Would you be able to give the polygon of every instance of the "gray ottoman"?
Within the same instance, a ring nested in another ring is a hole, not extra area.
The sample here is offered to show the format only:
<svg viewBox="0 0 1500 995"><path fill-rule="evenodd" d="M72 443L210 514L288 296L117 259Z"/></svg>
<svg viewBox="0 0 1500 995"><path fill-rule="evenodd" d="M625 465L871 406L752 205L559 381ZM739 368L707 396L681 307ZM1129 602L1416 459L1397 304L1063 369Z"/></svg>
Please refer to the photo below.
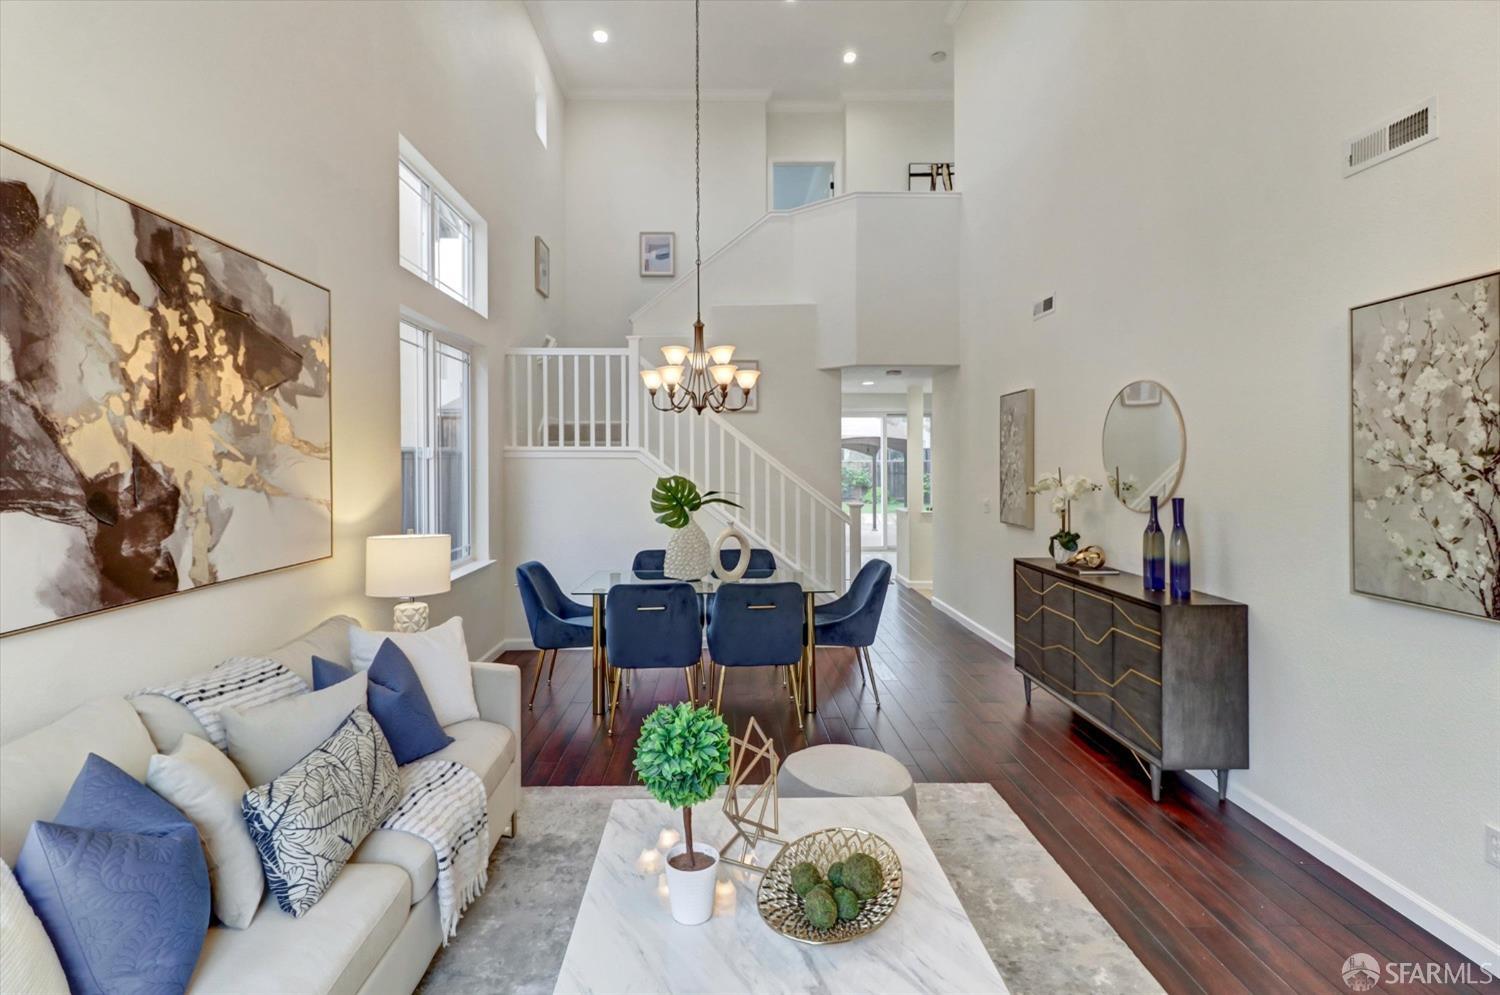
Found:
<svg viewBox="0 0 1500 995"><path fill-rule="evenodd" d="M884 752L851 745L823 744L791 753L782 763L776 780L780 797L902 797L915 817L917 811L917 798L912 778L904 765Z"/></svg>

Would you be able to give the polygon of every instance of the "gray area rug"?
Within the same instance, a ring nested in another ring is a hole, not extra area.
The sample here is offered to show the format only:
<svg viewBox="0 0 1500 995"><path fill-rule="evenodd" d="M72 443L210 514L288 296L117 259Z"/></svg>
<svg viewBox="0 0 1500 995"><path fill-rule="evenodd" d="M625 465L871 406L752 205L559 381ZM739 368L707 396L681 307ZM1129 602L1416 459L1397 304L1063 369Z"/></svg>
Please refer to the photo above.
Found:
<svg viewBox="0 0 1500 995"><path fill-rule="evenodd" d="M918 784L919 823L1011 993L1154 993L1163 991L1130 950L994 790L987 784ZM457 936L434 960L418 990L428 995L508 992L542 995L552 992L613 799L650 797L639 787L524 788L518 838L502 840L490 863L488 889L463 917Z"/></svg>

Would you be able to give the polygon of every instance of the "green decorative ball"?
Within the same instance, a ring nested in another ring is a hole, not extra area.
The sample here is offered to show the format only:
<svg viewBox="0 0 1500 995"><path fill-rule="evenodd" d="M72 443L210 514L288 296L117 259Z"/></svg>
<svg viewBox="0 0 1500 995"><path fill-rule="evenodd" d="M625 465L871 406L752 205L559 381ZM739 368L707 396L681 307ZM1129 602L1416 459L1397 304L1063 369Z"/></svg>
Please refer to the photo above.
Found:
<svg viewBox="0 0 1500 995"><path fill-rule="evenodd" d="M878 863L873 857L861 852L851 856L843 862L842 877L843 885L852 890L860 899L869 900L879 893L883 885L883 874Z"/></svg>
<svg viewBox="0 0 1500 995"><path fill-rule="evenodd" d="M835 862L829 866L827 873L827 881L836 888L843 885L842 875L844 866L842 862Z"/></svg>
<svg viewBox="0 0 1500 995"><path fill-rule="evenodd" d="M822 877L814 865L808 862L802 862L793 867L790 876L791 886L798 896L805 898L810 890L822 882Z"/></svg>
<svg viewBox="0 0 1500 995"><path fill-rule="evenodd" d="M804 898L804 913L808 921L815 929L824 930L832 928L839 918L839 908L830 890L825 886L819 886L810 890Z"/></svg>
<svg viewBox="0 0 1500 995"><path fill-rule="evenodd" d="M833 896L837 907L838 919L845 921L852 920L858 917L861 910L861 902L858 896L853 891L846 887L836 887L833 891Z"/></svg>

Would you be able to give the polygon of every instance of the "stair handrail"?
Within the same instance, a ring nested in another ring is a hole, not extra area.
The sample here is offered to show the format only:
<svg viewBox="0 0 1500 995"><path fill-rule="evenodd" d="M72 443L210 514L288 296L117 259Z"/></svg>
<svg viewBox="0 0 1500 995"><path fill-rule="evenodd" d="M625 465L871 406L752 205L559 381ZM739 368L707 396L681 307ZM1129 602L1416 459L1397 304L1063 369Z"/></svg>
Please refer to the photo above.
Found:
<svg viewBox="0 0 1500 995"><path fill-rule="evenodd" d="M800 488L828 510L848 520L848 513L842 508L768 452L763 446L732 425L731 420L711 411L705 411L706 415L717 424L722 432L736 439L738 443L751 449L767 464L781 474L792 484ZM639 355L639 336L628 336L641 369L656 369L644 357ZM649 399L642 399L644 403L649 404Z"/></svg>

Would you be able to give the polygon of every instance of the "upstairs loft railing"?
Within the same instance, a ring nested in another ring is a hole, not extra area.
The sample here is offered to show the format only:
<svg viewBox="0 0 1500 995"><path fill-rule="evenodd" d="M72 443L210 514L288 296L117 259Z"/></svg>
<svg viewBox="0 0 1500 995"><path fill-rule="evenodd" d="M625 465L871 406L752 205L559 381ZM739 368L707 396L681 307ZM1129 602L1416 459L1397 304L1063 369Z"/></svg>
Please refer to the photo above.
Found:
<svg viewBox="0 0 1500 995"><path fill-rule="evenodd" d="M713 506L714 514L745 532L753 544L771 549L780 560L842 590L861 564L859 526L842 507L813 487L735 425L733 416L664 413L653 407L636 371L643 367L636 338L628 348L515 349L507 353L505 375L509 398L508 453L576 455L632 452L660 472L684 475L704 489L729 493L742 507Z"/></svg>

